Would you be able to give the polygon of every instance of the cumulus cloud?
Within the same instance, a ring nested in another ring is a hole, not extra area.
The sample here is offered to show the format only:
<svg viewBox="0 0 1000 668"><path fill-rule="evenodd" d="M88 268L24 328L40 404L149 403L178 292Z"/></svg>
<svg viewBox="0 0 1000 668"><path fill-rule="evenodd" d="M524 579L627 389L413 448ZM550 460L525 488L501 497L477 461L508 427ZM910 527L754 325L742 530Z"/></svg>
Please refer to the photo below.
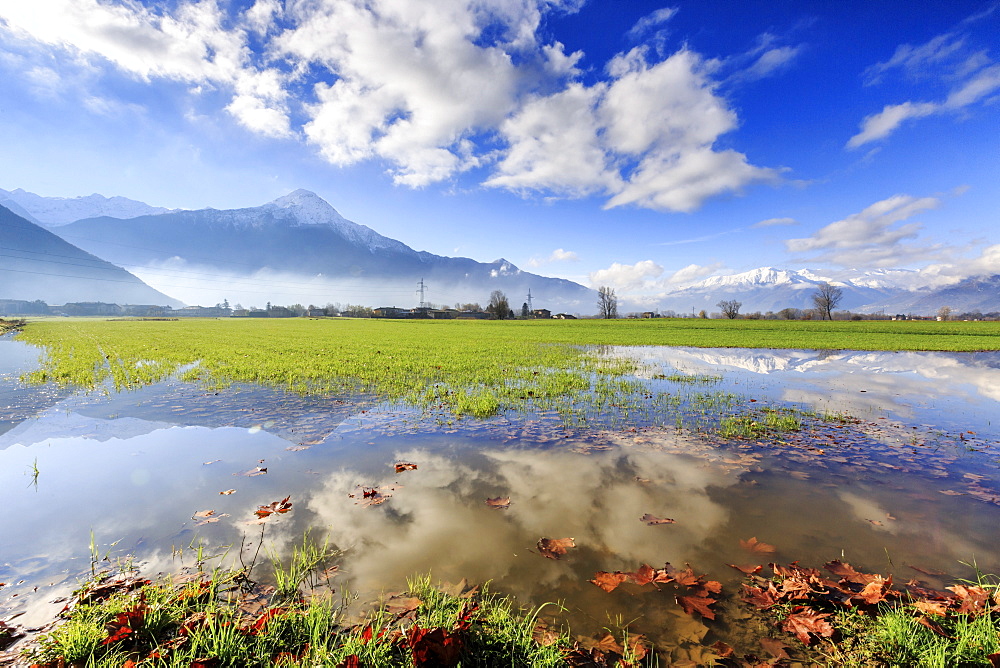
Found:
<svg viewBox="0 0 1000 668"><path fill-rule="evenodd" d="M777 218L764 219L750 226L756 228L779 226L789 226L799 224L794 218L786 217L779 217Z"/></svg>
<svg viewBox="0 0 1000 668"><path fill-rule="evenodd" d="M629 289L641 286L649 279L662 275L664 268L651 260L644 260L632 265L613 263L610 267L590 273L589 278L592 286L608 285L616 288Z"/></svg>
<svg viewBox="0 0 1000 668"><path fill-rule="evenodd" d="M553 251L548 257L543 258L533 257L528 260L527 264L532 267L539 267L550 263L559 262L571 262L580 261L577 253L559 248Z"/></svg>
<svg viewBox="0 0 1000 668"><path fill-rule="evenodd" d="M824 226L810 237L786 240L786 247L789 252L810 255L809 261L830 263L848 267L880 267L901 266L939 256L943 247L939 245L922 245L914 242L923 226L918 223L899 224L922 212L937 208L942 204L939 199L931 197L918 198L900 194L872 204L860 212Z"/></svg>
<svg viewBox="0 0 1000 668"><path fill-rule="evenodd" d="M851 149L886 138L906 122L934 115L955 114L983 101L1000 89L1000 65L990 57L987 50L976 48L972 31L976 23L994 13L996 6L962 22L959 30L938 35L922 45L901 44L889 60L872 66L865 72L866 85L878 85L888 75L899 72L908 80L918 83L924 88L943 85L949 92L938 100L908 101L887 105L879 112L865 117L860 123L859 132L849 139L846 146Z"/></svg>
<svg viewBox="0 0 1000 668"><path fill-rule="evenodd" d="M304 139L326 160L341 167L371 160L383 161L395 183L415 188L446 181L475 168L487 168L484 185L524 194L568 197L605 196L607 208L633 206L688 213L718 195L738 193L751 184L778 181L778 170L754 165L744 153L716 146L721 137L739 127L737 114L719 93L719 63L685 47L665 54L664 43L641 45L612 57L605 67L582 66L583 52L570 52L541 29L546 15L579 10L582 0L315 0L285 3L257 0L240 10L218 0L186 0L150 8L128 0L40 0L30 3L0 3L0 29L90 62L97 70L111 66L153 86L159 79L183 83L192 94L212 92L229 96L222 107L240 124L261 136ZM784 67L798 51L763 39L744 66L748 78L764 77ZM635 38L668 22L677 10L665 7L642 18L629 33Z"/></svg>
<svg viewBox="0 0 1000 668"><path fill-rule="evenodd" d="M723 268L723 262L717 262L709 265L703 265L691 264L676 271L662 281L663 286L676 286L682 284L697 282L702 279L715 274Z"/></svg>

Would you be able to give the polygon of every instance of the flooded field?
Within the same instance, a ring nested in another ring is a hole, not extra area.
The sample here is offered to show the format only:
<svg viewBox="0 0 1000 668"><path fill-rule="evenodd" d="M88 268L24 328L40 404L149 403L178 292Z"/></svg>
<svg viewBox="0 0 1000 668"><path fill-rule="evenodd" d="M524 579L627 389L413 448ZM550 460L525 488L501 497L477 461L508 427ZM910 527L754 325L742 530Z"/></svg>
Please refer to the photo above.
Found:
<svg viewBox="0 0 1000 668"><path fill-rule="evenodd" d="M335 586L368 599L404 588L406 576L430 573L435 580L483 582L529 606L561 601L574 633L590 635L611 627L644 634L670 660L704 662L715 639L749 650L746 606L737 597L743 573L729 566L792 562L815 567L836 558L862 569L940 587L980 570L1000 574L1000 353L943 353L667 348L607 348L600 353L641 362L619 404L581 412L569 406L478 419L424 411L356 396L302 396L246 384L215 391L174 379L126 393L78 392L21 384L17 377L37 366L37 350L6 337L0 339L0 495L3 503L0 616L31 628L51 618L93 563L132 557L146 573L168 572L190 564L194 544L233 560L258 548L285 554L311 531L343 551ZM684 587L625 584L609 593L589 582L600 571L636 571L643 563L659 569L668 562L722 583L713 620L687 613L675 598ZM560 559L546 558L541 539L574 539ZM291 511L260 520L254 510L289 497Z"/></svg>

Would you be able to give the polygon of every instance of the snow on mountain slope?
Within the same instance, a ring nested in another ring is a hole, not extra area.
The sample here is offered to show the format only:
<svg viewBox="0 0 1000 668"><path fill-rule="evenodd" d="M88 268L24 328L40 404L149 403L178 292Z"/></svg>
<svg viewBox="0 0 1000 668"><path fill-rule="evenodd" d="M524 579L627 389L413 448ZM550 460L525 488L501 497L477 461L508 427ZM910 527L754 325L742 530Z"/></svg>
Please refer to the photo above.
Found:
<svg viewBox="0 0 1000 668"><path fill-rule="evenodd" d="M170 212L168 208L151 206L141 202L118 196L108 198L99 194L73 198L57 197L44 197L19 188L12 191L0 190L0 205L5 200L14 202L19 207L30 214L33 220L50 227L61 226L85 218L104 216L126 219L146 215L152 215Z"/></svg>

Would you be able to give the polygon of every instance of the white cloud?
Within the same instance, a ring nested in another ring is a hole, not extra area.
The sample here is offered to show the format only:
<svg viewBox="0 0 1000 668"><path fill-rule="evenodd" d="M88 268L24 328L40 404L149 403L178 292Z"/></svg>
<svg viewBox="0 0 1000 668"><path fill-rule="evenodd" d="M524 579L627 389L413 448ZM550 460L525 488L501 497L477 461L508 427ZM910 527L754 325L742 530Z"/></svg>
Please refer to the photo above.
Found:
<svg viewBox="0 0 1000 668"><path fill-rule="evenodd" d="M924 44L916 46L905 44L899 46L890 60L872 66L866 72L866 85L880 84L886 75L898 71L924 88L934 85L944 85L950 90L945 97L936 101L909 101L885 105L882 111L865 117L860 124L860 131L849 139L846 146L852 149L886 138L908 120L943 114L954 114L983 101L1000 89L1000 66L991 59L986 49L977 50L971 30L977 22L993 13L995 7L962 21L961 31L953 31L936 36Z"/></svg>
<svg viewBox="0 0 1000 668"><path fill-rule="evenodd" d="M663 267L651 260L644 260L632 265L613 263L610 267L590 273L589 278L592 286L608 285L615 288L628 289L642 286L648 279L660 276L664 271Z"/></svg>
<svg viewBox="0 0 1000 668"><path fill-rule="evenodd" d="M575 262L580 260L577 253L559 248L553 251L550 255L544 258L534 257L530 258L527 262L528 265L536 268L550 263L559 262Z"/></svg>
<svg viewBox="0 0 1000 668"><path fill-rule="evenodd" d="M922 227L918 222L898 225L921 212L937 208L942 204L937 198L929 197L917 198L907 195L896 195L871 205L860 212L824 226L810 237L786 240L786 248L791 253L815 254L808 261L837 264L846 267L878 267L901 266L939 256L942 250L940 245L922 245L913 243Z"/></svg>
<svg viewBox="0 0 1000 668"><path fill-rule="evenodd" d="M676 271L661 282L663 286L674 286L682 284L697 282L702 279L715 274L724 267L723 262L718 262L704 266L691 264Z"/></svg>
<svg viewBox="0 0 1000 668"><path fill-rule="evenodd" d="M780 217L776 218L765 219L751 225L751 227L756 228L776 226L785 226L796 225L799 223L794 218L786 217Z"/></svg>
<svg viewBox="0 0 1000 668"><path fill-rule="evenodd" d="M630 205L669 211L693 211L707 199L779 178L777 170L755 166L737 150L715 148L720 137L738 128L737 114L717 92L719 60L708 60L685 47L664 58L661 48L638 47L612 57L602 72L589 64L586 75L599 71L598 81L583 83L582 52L569 53L541 30L546 14L577 11L582 0L312 0L297 2L256 0L240 12L220 0L185 0L148 7L131 0L37 0L0 3L0 29L90 64L97 76L109 65L152 86L163 80L180 83L205 106L219 93L229 97L221 106L243 127L265 137L302 138L330 163L345 166L368 160L383 160L396 183L414 188L445 181L474 168L488 167L484 186L564 197L604 196L607 208ZM797 48L762 46L755 53L754 76L765 76L793 59ZM636 23L635 35L668 22L676 10L664 7Z"/></svg>
<svg viewBox="0 0 1000 668"><path fill-rule="evenodd" d="M628 32L628 36L633 39L639 39L648 31L667 22L678 12L678 8L672 8L666 7L654 11L638 20Z"/></svg>

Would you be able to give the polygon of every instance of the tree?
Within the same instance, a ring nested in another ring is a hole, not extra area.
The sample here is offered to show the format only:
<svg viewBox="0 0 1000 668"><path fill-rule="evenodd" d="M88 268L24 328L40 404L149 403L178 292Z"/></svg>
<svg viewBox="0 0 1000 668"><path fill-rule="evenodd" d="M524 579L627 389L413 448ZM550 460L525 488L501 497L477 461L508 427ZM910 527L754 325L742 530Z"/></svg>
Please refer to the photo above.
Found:
<svg viewBox="0 0 1000 668"><path fill-rule="evenodd" d="M613 319L618 317L617 306L617 297L614 289L608 286L601 286L598 290L598 304L600 317L607 319Z"/></svg>
<svg viewBox="0 0 1000 668"><path fill-rule="evenodd" d="M832 313L843 297L843 290L839 287L824 282L820 284L816 291L812 296L812 300L822 319L826 319L833 320Z"/></svg>
<svg viewBox="0 0 1000 668"><path fill-rule="evenodd" d="M778 312L778 313L783 319L788 320L792 320L797 318L800 314L799 309L791 308L792 307L787 307Z"/></svg>
<svg viewBox="0 0 1000 668"><path fill-rule="evenodd" d="M725 316L730 319L737 319L742 303L735 300L722 300L717 305Z"/></svg>
<svg viewBox="0 0 1000 668"><path fill-rule="evenodd" d="M529 315L529 311L527 302L522 303L521 312L521 316L527 318Z"/></svg>
<svg viewBox="0 0 1000 668"><path fill-rule="evenodd" d="M949 320L951 313L951 308L948 306L942 306L938 311L937 316L938 320L945 321Z"/></svg>
<svg viewBox="0 0 1000 668"><path fill-rule="evenodd" d="M507 319L511 311L507 297L501 290L495 290L491 292L488 306L486 308L486 312L491 314L494 319Z"/></svg>

